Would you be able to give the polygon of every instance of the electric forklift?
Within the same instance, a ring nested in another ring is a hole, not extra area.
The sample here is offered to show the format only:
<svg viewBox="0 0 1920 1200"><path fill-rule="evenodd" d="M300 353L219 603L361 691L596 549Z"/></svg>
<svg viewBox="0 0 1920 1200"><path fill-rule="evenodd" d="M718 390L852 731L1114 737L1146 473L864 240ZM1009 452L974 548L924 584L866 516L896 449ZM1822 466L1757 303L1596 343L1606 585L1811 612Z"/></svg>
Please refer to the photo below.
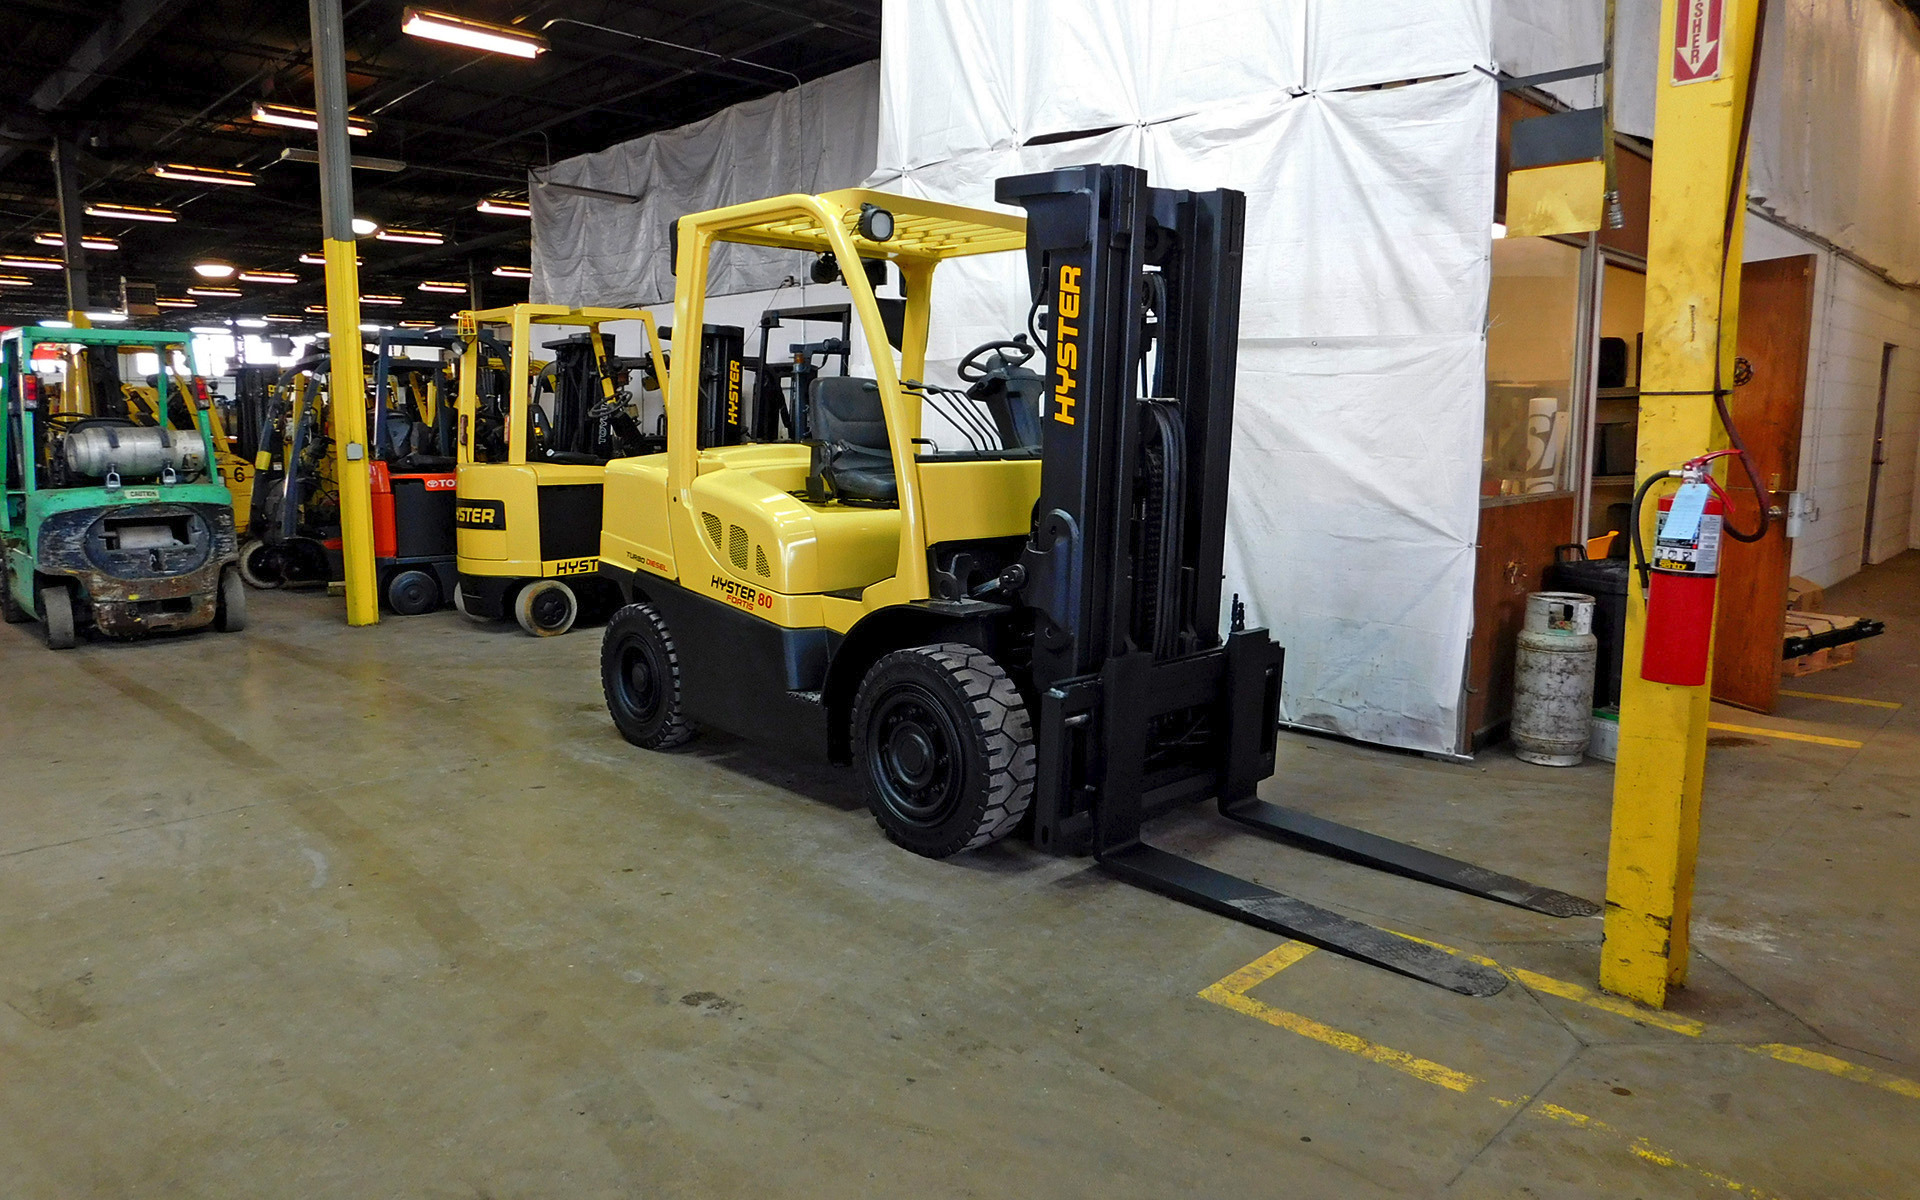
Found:
<svg viewBox="0 0 1920 1200"><path fill-rule="evenodd" d="M455 514L457 442L455 432L457 336L447 329L417 332L382 331L378 342L373 377L369 425L371 448L370 479L376 584L390 609L398 615L416 615L437 609L451 601L457 582ZM409 346L436 352L432 358L412 358L400 352Z"/></svg>
<svg viewBox="0 0 1920 1200"><path fill-rule="evenodd" d="M344 577L338 490L332 452L331 397L322 384L328 373L328 354L320 353L303 357L284 369L259 398L265 405L258 422L259 436L253 460L253 479L239 559L241 575L249 586L259 589L322 586Z"/></svg>
<svg viewBox="0 0 1920 1200"><path fill-rule="evenodd" d="M643 310L525 304L461 314L455 524L457 550L455 604L464 615L481 620L514 619L529 635L562 635L574 625L584 600L609 609L618 595L596 572L605 464L610 458L651 449L658 443L643 432L630 386L637 372L641 382L666 380L667 366L651 314ZM615 321L640 321L648 344L643 359L620 359L600 327ZM535 364L532 347L537 329L584 328L584 332L543 346L557 352L551 363ZM490 330L506 326L504 345Z"/></svg>
<svg viewBox="0 0 1920 1200"><path fill-rule="evenodd" d="M1242 194L1153 188L1137 167L1089 166L998 180L996 197L1026 218L863 190L775 197L679 220L675 330L700 330L711 249L725 240L836 258L875 368L873 379L823 377L812 382L806 441L700 446L695 435L697 340L681 333L667 395L668 451L608 465L600 566L629 601L608 623L601 652L603 692L615 727L636 746L666 751L707 725L854 764L878 825L903 848L938 859L1025 831L1043 852L1092 856L1110 874L1193 905L1470 995L1492 995L1507 982L1497 971L1175 855L1145 840L1150 818L1211 797L1224 818L1269 836L1553 916L1596 914L1588 901L1258 800L1255 790L1274 771L1283 652L1232 597L1222 634L1222 574L1244 220ZM959 388L925 380L931 275L950 257L1024 250L1034 332L979 346L958 364ZM895 263L907 297L897 358L862 260Z"/></svg>
<svg viewBox="0 0 1920 1200"><path fill-rule="evenodd" d="M9 624L39 618L50 649L71 649L86 629L119 638L209 626L236 632L246 625L245 591L236 568L237 544L231 493L213 470L216 450L207 413L189 400L170 405L159 397L194 395L177 372L176 356L193 376L190 335L177 333L24 327L0 335L0 473L5 476L0 513L0 610ZM121 355L155 354L160 378L149 406L119 384ZM44 346L59 346L67 370L57 398L35 370L35 350Z"/></svg>

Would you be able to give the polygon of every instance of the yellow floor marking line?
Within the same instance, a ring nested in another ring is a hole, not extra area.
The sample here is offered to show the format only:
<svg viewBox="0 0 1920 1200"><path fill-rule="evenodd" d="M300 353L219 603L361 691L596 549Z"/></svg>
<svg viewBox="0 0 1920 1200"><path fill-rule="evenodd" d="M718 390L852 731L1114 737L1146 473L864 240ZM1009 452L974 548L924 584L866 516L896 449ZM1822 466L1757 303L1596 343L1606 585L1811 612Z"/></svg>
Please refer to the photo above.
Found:
<svg viewBox="0 0 1920 1200"><path fill-rule="evenodd" d="M1549 1103L1540 1103L1527 1110L1531 1114L1577 1127L1607 1134L1627 1142L1628 1151L1646 1162L1695 1175L1712 1184L1755 1200L1782 1200L1779 1196L1740 1182L1717 1172L1683 1161L1676 1155L1642 1137L1632 1135L1592 1116ZM1511 1106L1520 1102L1502 1102Z"/></svg>
<svg viewBox="0 0 1920 1200"><path fill-rule="evenodd" d="M1717 731L1746 734L1853 749L1859 749L1865 744L1861 741L1775 729L1740 725L1710 721L1707 728Z"/></svg>
<svg viewBox="0 0 1920 1200"><path fill-rule="evenodd" d="M1772 1043L1743 1047L1752 1052L1774 1058L1779 1061L1820 1071L1842 1078L1874 1086L1910 1099L1920 1099L1920 1083L1816 1051L1787 1044Z"/></svg>
<svg viewBox="0 0 1920 1200"><path fill-rule="evenodd" d="M1244 993L1312 954L1314 946L1290 940L1198 993L1202 999L1319 1042L1400 1071L1428 1083L1464 1094L1483 1082L1466 1073L1376 1043L1297 1014L1270 1006ZM1527 1113L1608 1135L1625 1143L1629 1152L1646 1162L1687 1173L1753 1200L1778 1200L1782 1198L1685 1161L1644 1138L1630 1135L1592 1116L1549 1103L1535 1103L1532 1096L1514 1100L1488 1096L1494 1102L1506 1108L1524 1107ZM1507 971L1497 963L1471 955L1462 956Z"/></svg>
<svg viewBox="0 0 1920 1200"><path fill-rule="evenodd" d="M1314 946L1292 940L1198 993L1200 998L1343 1051L1392 1068L1429 1083L1464 1094L1481 1081L1468 1074L1371 1041L1249 997L1244 993L1312 953Z"/></svg>
<svg viewBox="0 0 1920 1200"><path fill-rule="evenodd" d="M1511 967L1489 958L1398 931L1389 932L1497 970L1532 990L1569 1000L1635 1021L1689 1036L1698 1037L1706 1033L1706 1026L1698 1020L1647 1008L1625 999L1593 991L1580 985L1521 968Z"/></svg>
<svg viewBox="0 0 1920 1200"><path fill-rule="evenodd" d="M1903 709L1903 703L1897 702L1800 691L1782 688L1778 694L1788 696L1880 708L1891 710Z"/></svg>

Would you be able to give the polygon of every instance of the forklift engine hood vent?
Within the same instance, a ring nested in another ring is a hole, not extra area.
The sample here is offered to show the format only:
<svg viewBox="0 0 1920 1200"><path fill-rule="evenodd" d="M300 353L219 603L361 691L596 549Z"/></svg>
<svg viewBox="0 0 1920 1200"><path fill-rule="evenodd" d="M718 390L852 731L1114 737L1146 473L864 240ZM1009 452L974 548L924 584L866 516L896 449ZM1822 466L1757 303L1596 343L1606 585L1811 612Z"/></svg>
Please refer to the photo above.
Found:
<svg viewBox="0 0 1920 1200"><path fill-rule="evenodd" d="M185 574L202 568L214 550L214 536L205 517L190 508L176 506L145 506L109 511L93 522L85 538L85 555L94 567L111 576L127 579L152 578Z"/></svg>

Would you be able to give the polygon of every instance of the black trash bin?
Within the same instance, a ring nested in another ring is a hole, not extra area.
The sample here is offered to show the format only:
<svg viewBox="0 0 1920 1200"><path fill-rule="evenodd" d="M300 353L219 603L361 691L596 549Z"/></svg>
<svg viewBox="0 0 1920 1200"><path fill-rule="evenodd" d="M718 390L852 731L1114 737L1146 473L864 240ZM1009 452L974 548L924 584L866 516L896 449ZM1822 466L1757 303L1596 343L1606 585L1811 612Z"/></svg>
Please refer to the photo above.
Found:
<svg viewBox="0 0 1920 1200"><path fill-rule="evenodd" d="M1624 559L1589 560L1585 556L1584 547L1576 544L1558 548L1558 559L1549 572L1549 586L1552 590L1584 593L1596 599L1593 630L1598 642L1594 697L1595 708L1618 706L1620 700L1629 575L1629 563Z"/></svg>

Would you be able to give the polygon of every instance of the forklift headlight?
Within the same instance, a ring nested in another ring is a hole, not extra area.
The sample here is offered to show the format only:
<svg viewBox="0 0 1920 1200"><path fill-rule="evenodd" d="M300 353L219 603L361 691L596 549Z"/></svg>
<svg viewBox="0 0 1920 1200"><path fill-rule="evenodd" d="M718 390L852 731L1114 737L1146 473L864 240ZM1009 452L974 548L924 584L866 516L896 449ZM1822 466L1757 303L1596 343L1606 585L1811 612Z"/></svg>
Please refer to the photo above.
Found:
<svg viewBox="0 0 1920 1200"><path fill-rule="evenodd" d="M895 224L893 214L889 211L869 203L863 203L857 225L858 230L864 239L875 242L887 242L894 234Z"/></svg>

